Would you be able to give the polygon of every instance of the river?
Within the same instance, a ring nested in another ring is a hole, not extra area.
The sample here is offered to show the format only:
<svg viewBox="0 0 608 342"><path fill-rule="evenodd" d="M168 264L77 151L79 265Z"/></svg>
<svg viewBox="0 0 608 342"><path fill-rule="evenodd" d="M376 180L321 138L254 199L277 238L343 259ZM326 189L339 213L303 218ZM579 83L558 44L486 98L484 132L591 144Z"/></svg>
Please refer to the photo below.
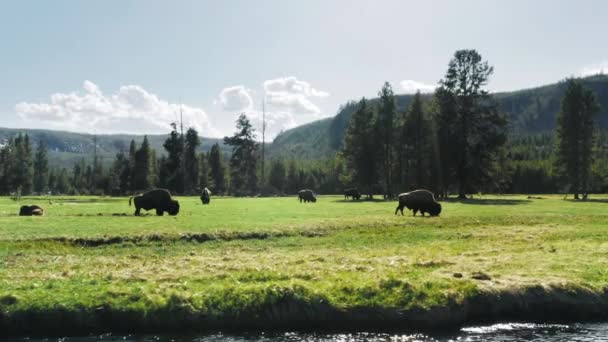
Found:
<svg viewBox="0 0 608 342"><path fill-rule="evenodd" d="M4 341L33 342L92 342L107 341L168 342L173 341L214 342L279 342L306 341L314 342L337 341L341 342L358 341L408 341L433 342L464 341L499 341L503 342L514 341L544 341L548 342L577 341L608 341L608 323L590 324L572 324L568 325L517 323L505 323L486 326L468 327L452 333L433 334L363 333L276 333L266 334L262 333L246 334L219 334L172 336L136 335L114 335L110 334L81 337L49 338L22 338L0 339Z"/></svg>

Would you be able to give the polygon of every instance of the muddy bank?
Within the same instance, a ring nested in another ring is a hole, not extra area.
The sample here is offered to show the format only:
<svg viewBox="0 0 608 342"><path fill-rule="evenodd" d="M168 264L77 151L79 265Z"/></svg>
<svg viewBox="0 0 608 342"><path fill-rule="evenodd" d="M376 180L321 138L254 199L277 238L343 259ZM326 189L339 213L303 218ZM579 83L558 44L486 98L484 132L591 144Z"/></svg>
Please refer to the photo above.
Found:
<svg viewBox="0 0 608 342"><path fill-rule="evenodd" d="M6 297L0 298L0 336L23 335L34 336L47 335L62 336L107 333L146 333L159 334L219 331L257 331L261 330L322 331L434 331L454 329L466 325L507 321L534 322L575 322L608 320L608 290L596 291L583 287L561 286L533 286L510 290L478 292L458 302L449 298L447 304L439 307L406 309L375 307L356 307L344 308L330 304L323 296L313 295L309 291L290 288L278 291L254 304L250 303L241 307L225 307L220 303L207 303L206 309L195 309L185 298L171 297L163 307L140 309L124 309L107 306L67 308L24 308L19 306L16 298Z"/></svg>
<svg viewBox="0 0 608 342"><path fill-rule="evenodd" d="M16 242L38 243L51 242L65 244L80 247L96 247L126 243L137 244L143 244L155 242L181 242L202 243L212 241L254 240L263 240L273 238L293 237L297 236L306 237L318 237L326 235L326 232L304 231L283 232L222 232L210 234L208 233L188 233L176 235L162 234L156 234L132 236L109 236L78 238L70 237L57 237L36 239L20 240L16 240Z"/></svg>

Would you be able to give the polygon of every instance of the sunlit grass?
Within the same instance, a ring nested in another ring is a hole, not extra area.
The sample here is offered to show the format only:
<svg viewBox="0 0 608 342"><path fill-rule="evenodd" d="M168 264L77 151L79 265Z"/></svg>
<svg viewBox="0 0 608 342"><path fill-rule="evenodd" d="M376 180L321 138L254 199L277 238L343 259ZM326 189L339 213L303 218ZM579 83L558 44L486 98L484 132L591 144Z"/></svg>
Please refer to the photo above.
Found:
<svg viewBox="0 0 608 342"><path fill-rule="evenodd" d="M5 198L0 199L0 309L10 313L55 308L86 310L102 307L126 308L143 313L177 305L191 311L219 317L253 309L288 297L312 303L327 303L335 308L372 307L406 309L416 307L424 308L460 301L476 292L539 285L574 286L600 290L608 284L608 204L601 201L573 202L554 196L530 200L523 196L491 196L464 202L444 202L441 218L394 216L396 202L344 202L340 196L321 197L316 204L301 204L294 198L213 198L210 206L202 206L197 198L180 198L181 212L177 217L133 216L126 198L51 198L25 198L18 202ZM17 217L19 205L40 204L45 210L44 217ZM118 240L95 247L85 247L79 242L106 237L132 237L124 241ZM186 234L207 234L208 241L201 243L179 239ZM487 274L491 280L472 279L475 272Z"/></svg>

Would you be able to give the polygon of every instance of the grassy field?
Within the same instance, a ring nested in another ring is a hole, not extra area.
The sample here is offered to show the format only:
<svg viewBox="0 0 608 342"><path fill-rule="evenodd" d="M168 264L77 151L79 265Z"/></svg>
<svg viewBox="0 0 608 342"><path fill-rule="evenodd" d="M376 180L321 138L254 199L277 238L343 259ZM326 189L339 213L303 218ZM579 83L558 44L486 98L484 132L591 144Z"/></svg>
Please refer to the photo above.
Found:
<svg viewBox="0 0 608 342"><path fill-rule="evenodd" d="M126 198L64 197L48 198L24 198L19 202L0 197L0 330L11 333L36 332L83 332L115 330L145 331L243 327L295 327L339 325L341 321L396 324L458 324L483 317L483 311L493 309L486 319L508 318L523 310L521 318L536 318L540 313L531 314L533 303L558 310L545 316L553 318L561 310L591 308L575 317L595 317L593 310L603 311L608 291L608 205L599 195L585 202L568 201L554 195L532 200L524 196L489 196L462 202L444 201L442 217L393 216L397 202L344 201L341 196L321 196L316 204L299 204L296 198L213 198L210 206L202 206L198 197L180 197L181 211L177 217L134 216ZM21 204L38 204L45 208L44 217L20 217L16 215Z"/></svg>

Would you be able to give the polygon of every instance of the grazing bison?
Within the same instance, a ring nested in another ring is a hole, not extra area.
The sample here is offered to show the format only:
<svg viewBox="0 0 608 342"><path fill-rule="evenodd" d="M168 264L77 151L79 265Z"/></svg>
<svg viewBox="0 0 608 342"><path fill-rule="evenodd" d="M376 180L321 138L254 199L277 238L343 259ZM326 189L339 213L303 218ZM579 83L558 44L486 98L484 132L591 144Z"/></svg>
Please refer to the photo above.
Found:
<svg viewBox="0 0 608 342"><path fill-rule="evenodd" d="M206 188L204 188L201 194L200 198L202 202L202 204L209 204L210 202L210 198L211 192Z"/></svg>
<svg viewBox="0 0 608 342"><path fill-rule="evenodd" d="M352 188L344 190L344 195L346 200L347 199L351 196L353 200L358 200L361 198L361 194L357 188Z"/></svg>
<svg viewBox="0 0 608 342"><path fill-rule="evenodd" d="M395 211L395 216L399 210L403 216L403 208L406 207L409 209L413 210L414 217L419 210L424 217L424 213L428 213L432 216L438 216L441 212L441 204L435 201L434 194L427 190L415 190L407 193L403 193L399 195L399 203Z"/></svg>
<svg viewBox="0 0 608 342"><path fill-rule="evenodd" d="M44 212L42 208L36 205L26 206L28 205L22 205L20 209L19 216L42 216Z"/></svg>
<svg viewBox="0 0 608 342"><path fill-rule="evenodd" d="M312 203L316 202L316 198L312 190L304 189L305 190L301 190L298 192L298 196L301 204L303 200L305 202L303 203L314 202Z"/></svg>
<svg viewBox="0 0 608 342"><path fill-rule="evenodd" d="M155 209L158 216L162 216L166 212L173 216L178 214L179 210L179 202L172 199L168 190L162 189L155 189L133 197L129 198L129 206L131 206L132 200L136 209L134 215L139 216L141 209L147 210Z"/></svg>

